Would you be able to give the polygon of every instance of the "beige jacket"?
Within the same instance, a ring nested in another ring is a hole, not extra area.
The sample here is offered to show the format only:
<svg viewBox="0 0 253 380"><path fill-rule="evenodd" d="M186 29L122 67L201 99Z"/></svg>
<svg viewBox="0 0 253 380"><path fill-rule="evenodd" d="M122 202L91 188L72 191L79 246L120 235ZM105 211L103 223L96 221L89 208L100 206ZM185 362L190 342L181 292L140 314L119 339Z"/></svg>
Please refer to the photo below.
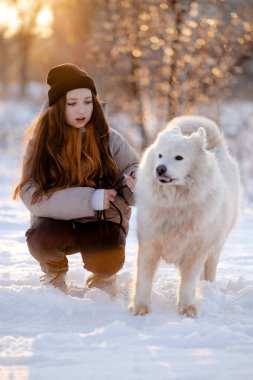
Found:
<svg viewBox="0 0 253 380"><path fill-rule="evenodd" d="M55 192L49 197L44 195L39 202L31 205L31 199L36 187L30 183L26 183L21 190L20 196L23 202L31 214L31 225L35 222L37 217L44 217L58 219L79 221L83 223L94 220L97 220L98 212L94 211L91 205L91 196L96 189L89 187L75 187L63 189ZM129 174L137 170L138 159L136 154L125 139L119 133L112 129L110 129L109 143L112 155L118 165L121 181L117 186L123 186L126 180L122 179L124 174ZM118 223L122 220L122 224L126 232L128 231L131 210L130 206L134 204L134 196L128 188L124 188L116 197L114 204L120 211L112 206L107 210L104 211L105 219Z"/></svg>

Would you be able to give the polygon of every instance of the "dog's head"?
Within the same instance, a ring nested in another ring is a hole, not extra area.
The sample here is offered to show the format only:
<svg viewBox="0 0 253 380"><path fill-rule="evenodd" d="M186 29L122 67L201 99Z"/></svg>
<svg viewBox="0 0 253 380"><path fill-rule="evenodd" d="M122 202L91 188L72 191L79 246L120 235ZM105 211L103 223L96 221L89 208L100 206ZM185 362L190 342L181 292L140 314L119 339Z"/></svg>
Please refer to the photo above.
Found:
<svg viewBox="0 0 253 380"><path fill-rule="evenodd" d="M190 178L195 167L203 157L205 151L206 141L206 136L204 128L199 128L198 131L193 133L189 136L182 135L179 127L175 127L171 130L166 130L160 133L156 141L153 146L153 160L154 164L153 169L153 174L156 181L163 185L172 185L176 186L185 185L188 179Z"/></svg>

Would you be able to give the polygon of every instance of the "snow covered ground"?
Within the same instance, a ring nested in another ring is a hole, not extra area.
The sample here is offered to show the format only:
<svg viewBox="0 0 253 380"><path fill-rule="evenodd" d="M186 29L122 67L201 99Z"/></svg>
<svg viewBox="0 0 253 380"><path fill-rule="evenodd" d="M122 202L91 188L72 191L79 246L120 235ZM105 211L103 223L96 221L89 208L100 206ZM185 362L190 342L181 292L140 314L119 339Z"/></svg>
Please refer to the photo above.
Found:
<svg viewBox="0 0 253 380"><path fill-rule="evenodd" d="M197 301L199 308L199 318L192 320L178 315L176 308L176 295L178 279L174 268L167 265L161 264L155 279L152 301L152 311L148 316L133 317L128 310L128 295L137 247L134 211L128 238L126 263L118 277L119 292L115 299L110 299L107 294L99 290L89 290L83 295L67 296L55 289L41 287L39 281L40 269L37 263L29 254L25 242L24 233L29 224L29 216L22 204L11 200L10 196L15 179L19 153L13 145L13 151L0 150L0 350L0 380L120 380L175 380L249 380L253 378L253 208L244 209L239 225L230 237L224 249L220 264L216 283L212 284L202 281L199 286ZM70 268L68 275L68 283L81 287L89 273L82 270L82 263L79 255L74 255L69 258Z"/></svg>

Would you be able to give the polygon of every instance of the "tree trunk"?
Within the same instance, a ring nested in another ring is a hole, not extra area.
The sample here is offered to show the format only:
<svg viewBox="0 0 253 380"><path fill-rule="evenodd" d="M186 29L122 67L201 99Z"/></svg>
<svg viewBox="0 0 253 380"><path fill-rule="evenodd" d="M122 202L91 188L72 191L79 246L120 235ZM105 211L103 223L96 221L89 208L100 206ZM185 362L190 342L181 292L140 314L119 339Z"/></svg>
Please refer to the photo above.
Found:
<svg viewBox="0 0 253 380"><path fill-rule="evenodd" d="M19 57L20 61L19 68L19 93L20 97L24 97L28 94L27 93L28 73L29 55L31 45L32 37L28 35L22 33L19 37Z"/></svg>
<svg viewBox="0 0 253 380"><path fill-rule="evenodd" d="M6 41L1 35L0 38L0 56L5 58L0 60L0 79L1 85L0 90L0 94L6 95L8 90L8 69L7 71L8 65L5 63L8 62L8 51L6 43Z"/></svg>
<svg viewBox="0 0 253 380"><path fill-rule="evenodd" d="M177 62L180 58L180 36L181 36L184 17L187 11L190 8L192 1L190 0L187 5L187 10L186 9L186 5L183 4L183 2L176 0L169 0L168 2L172 13L174 14L175 22L175 37L172 42L171 48L173 51L173 61L170 67L171 69L171 75L169 79L169 83L168 106L168 120L169 120L178 115L179 110L179 106L180 98L179 100L180 90L180 86L178 74L177 69Z"/></svg>
<svg viewBox="0 0 253 380"><path fill-rule="evenodd" d="M134 99L138 100L138 102L139 106L137 111L138 113L138 119L137 126L140 132L141 138L141 149L142 151L147 147L149 143L145 125L145 115L142 98L142 92L139 83L139 78L134 74L137 72L138 66L134 61L133 57L131 73L135 80L131 82L131 90Z"/></svg>

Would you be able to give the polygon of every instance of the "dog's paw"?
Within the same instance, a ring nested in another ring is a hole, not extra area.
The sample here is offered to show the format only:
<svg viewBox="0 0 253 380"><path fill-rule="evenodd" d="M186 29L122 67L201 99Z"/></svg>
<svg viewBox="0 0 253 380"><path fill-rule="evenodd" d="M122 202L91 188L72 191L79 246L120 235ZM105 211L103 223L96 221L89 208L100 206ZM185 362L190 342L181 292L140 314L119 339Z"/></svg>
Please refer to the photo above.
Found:
<svg viewBox="0 0 253 380"><path fill-rule="evenodd" d="M184 306L183 304L183 306L179 306L179 314L183 315L189 318L196 318L198 314L198 311L195 305L191 304L193 305Z"/></svg>
<svg viewBox="0 0 253 380"><path fill-rule="evenodd" d="M133 304L129 306L129 310L135 315L144 315L148 313L149 313L149 309L148 305L144 304Z"/></svg>

